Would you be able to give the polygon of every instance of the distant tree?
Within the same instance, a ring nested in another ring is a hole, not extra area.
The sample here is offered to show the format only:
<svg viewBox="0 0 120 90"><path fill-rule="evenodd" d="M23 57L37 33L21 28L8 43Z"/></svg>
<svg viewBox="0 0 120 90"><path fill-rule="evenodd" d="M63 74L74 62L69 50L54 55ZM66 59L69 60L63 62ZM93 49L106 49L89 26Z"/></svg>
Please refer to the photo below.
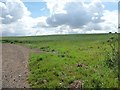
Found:
<svg viewBox="0 0 120 90"><path fill-rule="evenodd" d="M109 32L110 35L112 32Z"/></svg>
<svg viewBox="0 0 120 90"><path fill-rule="evenodd" d="M114 33L117 34L117 32Z"/></svg>

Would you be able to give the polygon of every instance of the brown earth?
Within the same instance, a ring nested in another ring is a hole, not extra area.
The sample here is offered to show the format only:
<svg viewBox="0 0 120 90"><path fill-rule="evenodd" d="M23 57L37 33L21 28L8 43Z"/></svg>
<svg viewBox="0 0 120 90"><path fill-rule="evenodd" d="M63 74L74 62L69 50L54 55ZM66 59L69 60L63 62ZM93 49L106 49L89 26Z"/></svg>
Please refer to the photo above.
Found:
<svg viewBox="0 0 120 90"><path fill-rule="evenodd" d="M37 52L37 53L40 51L36 50L32 50L23 46L11 44L2 44L2 88L28 88L30 87L27 81L27 77L29 73L28 70L29 72L28 67L28 62L29 56L31 52Z"/></svg>

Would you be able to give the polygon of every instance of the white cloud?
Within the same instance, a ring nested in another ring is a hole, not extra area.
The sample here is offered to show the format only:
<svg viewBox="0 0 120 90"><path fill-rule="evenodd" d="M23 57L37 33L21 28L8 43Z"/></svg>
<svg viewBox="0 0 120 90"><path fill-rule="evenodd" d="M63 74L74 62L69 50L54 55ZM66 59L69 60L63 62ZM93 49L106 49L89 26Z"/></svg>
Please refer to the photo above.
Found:
<svg viewBox="0 0 120 90"><path fill-rule="evenodd" d="M70 2L70 0L43 0L46 2L47 6L47 7L50 11L51 15L55 13L63 13L65 11L63 9L65 4L68 2Z"/></svg>
<svg viewBox="0 0 120 90"><path fill-rule="evenodd" d="M24 5L20 0L15 0L15 2L12 2L12 0L8 0L4 3L0 3L1 7L0 7L2 11L1 15L0 16L3 18L2 21L3 24L7 24L17 21L17 20L23 18L21 17L30 15L30 13Z"/></svg>
<svg viewBox="0 0 120 90"><path fill-rule="evenodd" d="M99 33L99 32L103 33L114 32L118 32L118 28L117 30L118 24L118 13L116 9L116 11L112 11L104 10L103 14L102 19L104 19L104 22L96 23L90 23L84 26L86 27L82 28L85 29L86 33L91 33L89 32L93 33L94 32Z"/></svg>
<svg viewBox="0 0 120 90"><path fill-rule="evenodd" d="M47 22L50 26L55 27L60 27L64 26L65 29L65 25L70 27L69 30L67 27L67 30L70 34L72 29L73 33L74 33L74 29L79 29L75 32L78 33L85 33L92 32L90 33L94 32L98 33L99 32L103 33L111 31L114 32L118 31L117 30L117 25L118 21L117 23L118 18L116 17L118 17L117 10L116 11L112 11L106 10L105 11L104 6L100 0L93 0L92 2L87 4L83 2L66 2L62 5L64 5L64 7L61 5L57 6L56 4L56 6L54 5L54 8L58 8L63 9L64 12L66 12L66 13L60 12L62 13L57 13L56 10L52 9L53 7L47 7L51 10L55 10L53 11L51 16L47 18ZM64 30L60 29L58 30L61 30L61 34ZM83 32L79 32L80 29L82 29L81 31Z"/></svg>
<svg viewBox="0 0 120 90"><path fill-rule="evenodd" d="M15 2L14 2L11 0L5 0L8 2L4 3L0 2L0 11L2 11L2 13L0 13L0 33L7 36L11 35L15 36L16 35L20 36L23 35L41 35L60 34L64 34L83 33L102 33L109 32L109 31L113 32L117 31L117 26L118 24L117 19L118 21L118 16L117 11L113 11L105 10L103 5L101 1L95 0L90 3L87 4L82 1L76 2L72 2L68 0L63 1L59 0L43 0L46 1L47 7L50 11L50 13L49 17L43 16L36 18L32 18L30 15L31 13L27 8L21 0L15 0Z"/></svg>
<svg viewBox="0 0 120 90"><path fill-rule="evenodd" d="M47 25L45 21L46 17L33 18L29 16L23 16L23 18L18 20L18 21L8 24L1 24L2 26L2 30L1 28L2 32L2 35L7 36L12 36L10 35L15 36L15 35L20 36L27 36L36 35L37 32L38 34L38 32L42 34L45 33L43 34L47 34L44 28L44 27L48 26Z"/></svg>
<svg viewBox="0 0 120 90"><path fill-rule="evenodd" d="M109 11L108 10L104 11L104 17L103 17L105 20L104 24L103 22L101 26L104 26L103 29L108 30L110 30L112 32L117 32L118 30L118 11L117 10L113 11Z"/></svg>
<svg viewBox="0 0 120 90"><path fill-rule="evenodd" d="M32 26L33 22L29 22L24 20L19 20L19 21L9 24L5 25L7 24L2 24L2 29L3 27L2 31L2 35L7 35L5 36L14 35L12 36L16 35L18 36L25 35L32 35L33 34L34 36L34 29L32 28L33 24ZM28 18L30 19L32 18ZM33 20L31 20L31 21L32 21Z"/></svg>
<svg viewBox="0 0 120 90"><path fill-rule="evenodd" d="M101 2L93 2L89 4L88 3L88 7L85 3L81 2L67 2L64 6L64 11L66 11L66 13L56 13L56 12L49 17L48 16L47 23L51 26L56 27L60 25L68 25L72 28L80 28L84 25L88 24L90 22L98 23L104 21L100 18L102 17L104 8Z"/></svg>
<svg viewBox="0 0 120 90"><path fill-rule="evenodd" d="M21 0L13 0L16 2L10 1L12 0L7 0L7 1L3 3L1 1L0 4L0 10L2 10L2 12L0 16L1 20L0 28L0 32L1 32L3 36L11 36L11 35L13 36L18 35L16 36L27 35L34 35L35 31L36 31L33 27L38 24L37 23L31 16L30 18L30 13L25 6Z"/></svg>

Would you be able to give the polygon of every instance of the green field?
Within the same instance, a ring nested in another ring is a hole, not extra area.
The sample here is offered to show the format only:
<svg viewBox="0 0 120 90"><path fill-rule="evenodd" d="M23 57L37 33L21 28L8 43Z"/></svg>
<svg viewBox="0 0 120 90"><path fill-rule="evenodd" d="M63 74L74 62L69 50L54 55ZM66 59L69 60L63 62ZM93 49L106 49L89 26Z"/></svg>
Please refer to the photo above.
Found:
<svg viewBox="0 0 120 90"><path fill-rule="evenodd" d="M29 67L30 73L28 77L28 80L31 87L36 88L65 88L69 87L70 84L77 80L78 80L82 81L84 89L85 88L114 88L118 87L118 66L117 62L118 58L117 59L118 47L118 35L116 34L76 34L74 35L62 35L44 36L24 37L3 37L1 42L3 43L7 43L24 45L31 48L35 48L39 49L42 53L32 53L30 56L29 63Z"/></svg>

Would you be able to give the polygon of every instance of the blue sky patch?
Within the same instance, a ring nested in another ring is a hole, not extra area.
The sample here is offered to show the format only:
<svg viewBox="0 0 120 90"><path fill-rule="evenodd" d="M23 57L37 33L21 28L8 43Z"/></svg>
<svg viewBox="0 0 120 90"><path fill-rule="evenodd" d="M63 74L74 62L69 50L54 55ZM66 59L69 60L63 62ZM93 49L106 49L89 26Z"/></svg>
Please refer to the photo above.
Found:
<svg viewBox="0 0 120 90"><path fill-rule="evenodd" d="M31 13L31 16L34 18L42 16L48 16L49 14L49 8L48 10L45 2L24 2L25 5Z"/></svg>

